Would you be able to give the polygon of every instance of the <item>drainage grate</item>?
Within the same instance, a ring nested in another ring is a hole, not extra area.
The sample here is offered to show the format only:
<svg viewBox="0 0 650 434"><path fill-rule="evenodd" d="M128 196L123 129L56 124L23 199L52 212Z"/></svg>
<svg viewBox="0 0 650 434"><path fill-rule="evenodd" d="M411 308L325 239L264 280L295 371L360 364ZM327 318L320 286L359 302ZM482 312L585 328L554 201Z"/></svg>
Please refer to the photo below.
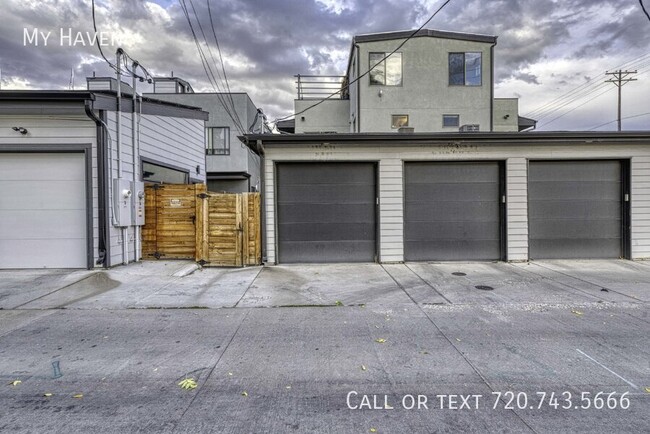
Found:
<svg viewBox="0 0 650 434"><path fill-rule="evenodd" d="M494 289L493 287L485 285L478 285L474 288L481 290L490 291Z"/></svg>
<svg viewBox="0 0 650 434"><path fill-rule="evenodd" d="M606 288L602 288L601 291L602 292L608 292L610 291Z"/></svg>
<svg viewBox="0 0 650 434"><path fill-rule="evenodd" d="M454 272L450 274L453 274L451 275L458 276L466 276L466 273L460 272Z"/></svg>

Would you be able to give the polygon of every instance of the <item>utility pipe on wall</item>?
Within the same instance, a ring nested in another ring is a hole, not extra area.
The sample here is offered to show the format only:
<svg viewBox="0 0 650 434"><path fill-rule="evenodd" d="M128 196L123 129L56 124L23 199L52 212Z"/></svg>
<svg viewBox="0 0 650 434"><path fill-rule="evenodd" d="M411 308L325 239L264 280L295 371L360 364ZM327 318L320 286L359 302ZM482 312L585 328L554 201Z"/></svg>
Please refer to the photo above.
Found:
<svg viewBox="0 0 650 434"><path fill-rule="evenodd" d="M117 138L117 159L118 179L122 178L121 142L121 66L123 50L119 47L116 52L117 94L116 106L117 122L116 126ZM128 227L121 227L122 241L122 263L125 265L129 264L127 239L128 235ZM112 194L116 194L114 190Z"/></svg>

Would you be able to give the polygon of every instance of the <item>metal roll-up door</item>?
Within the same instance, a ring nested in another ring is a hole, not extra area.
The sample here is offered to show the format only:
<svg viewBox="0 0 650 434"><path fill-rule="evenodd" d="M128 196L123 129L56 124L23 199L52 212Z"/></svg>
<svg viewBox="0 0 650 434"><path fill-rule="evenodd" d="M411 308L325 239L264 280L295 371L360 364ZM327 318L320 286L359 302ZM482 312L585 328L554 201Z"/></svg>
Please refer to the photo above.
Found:
<svg viewBox="0 0 650 434"><path fill-rule="evenodd" d="M405 259L409 261L486 260L502 260L501 218L502 166L501 162L406 162L405 167L405 238L404 242Z"/></svg>
<svg viewBox="0 0 650 434"><path fill-rule="evenodd" d="M530 161L529 166L529 253L531 259L616 258L622 256L622 205L621 201L622 183L622 169L620 161Z"/></svg>
<svg viewBox="0 0 650 434"><path fill-rule="evenodd" d="M281 163L276 166L277 194L278 258L279 263L374 262L376 254L376 165L372 163Z"/></svg>
<svg viewBox="0 0 650 434"><path fill-rule="evenodd" d="M0 268L87 268L87 218L85 157L83 153L0 153Z"/></svg>

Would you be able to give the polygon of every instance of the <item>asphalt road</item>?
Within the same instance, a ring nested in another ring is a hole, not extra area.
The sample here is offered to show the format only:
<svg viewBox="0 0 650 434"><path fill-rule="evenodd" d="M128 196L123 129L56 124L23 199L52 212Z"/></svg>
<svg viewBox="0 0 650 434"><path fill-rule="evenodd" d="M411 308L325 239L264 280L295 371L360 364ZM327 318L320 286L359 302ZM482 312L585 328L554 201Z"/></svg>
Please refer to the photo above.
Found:
<svg viewBox="0 0 650 434"><path fill-rule="evenodd" d="M277 267L242 270L205 270L180 278L135 268L76 275L77 284L69 273L2 272L0 280L0 381L0 432L225 432L395 433L414 432L645 432L650 424L650 319L648 304L650 265L614 261L610 263L496 264L439 264ZM178 383L193 378L197 387L184 390Z"/></svg>

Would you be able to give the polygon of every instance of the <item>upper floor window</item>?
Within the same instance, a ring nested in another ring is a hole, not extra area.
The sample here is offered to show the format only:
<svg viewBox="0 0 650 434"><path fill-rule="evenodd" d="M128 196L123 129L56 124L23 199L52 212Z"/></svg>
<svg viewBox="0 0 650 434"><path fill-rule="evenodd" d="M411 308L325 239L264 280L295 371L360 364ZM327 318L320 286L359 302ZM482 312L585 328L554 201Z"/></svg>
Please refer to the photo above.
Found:
<svg viewBox="0 0 650 434"><path fill-rule="evenodd" d="M482 53L478 52L469 52L465 53L449 53L449 85L479 86L482 85Z"/></svg>
<svg viewBox="0 0 650 434"><path fill-rule="evenodd" d="M389 57L382 61L389 53L381 52L369 52L370 82L371 85L402 86L402 53L394 53Z"/></svg>
<svg viewBox="0 0 650 434"><path fill-rule="evenodd" d="M206 129L206 155L230 155L230 131L229 127L210 127Z"/></svg>
<svg viewBox="0 0 650 434"><path fill-rule="evenodd" d="M460 125L459 116L460 115L454 114L443 114L442 119L442 126L445 127L457 127Z"/></svg>

